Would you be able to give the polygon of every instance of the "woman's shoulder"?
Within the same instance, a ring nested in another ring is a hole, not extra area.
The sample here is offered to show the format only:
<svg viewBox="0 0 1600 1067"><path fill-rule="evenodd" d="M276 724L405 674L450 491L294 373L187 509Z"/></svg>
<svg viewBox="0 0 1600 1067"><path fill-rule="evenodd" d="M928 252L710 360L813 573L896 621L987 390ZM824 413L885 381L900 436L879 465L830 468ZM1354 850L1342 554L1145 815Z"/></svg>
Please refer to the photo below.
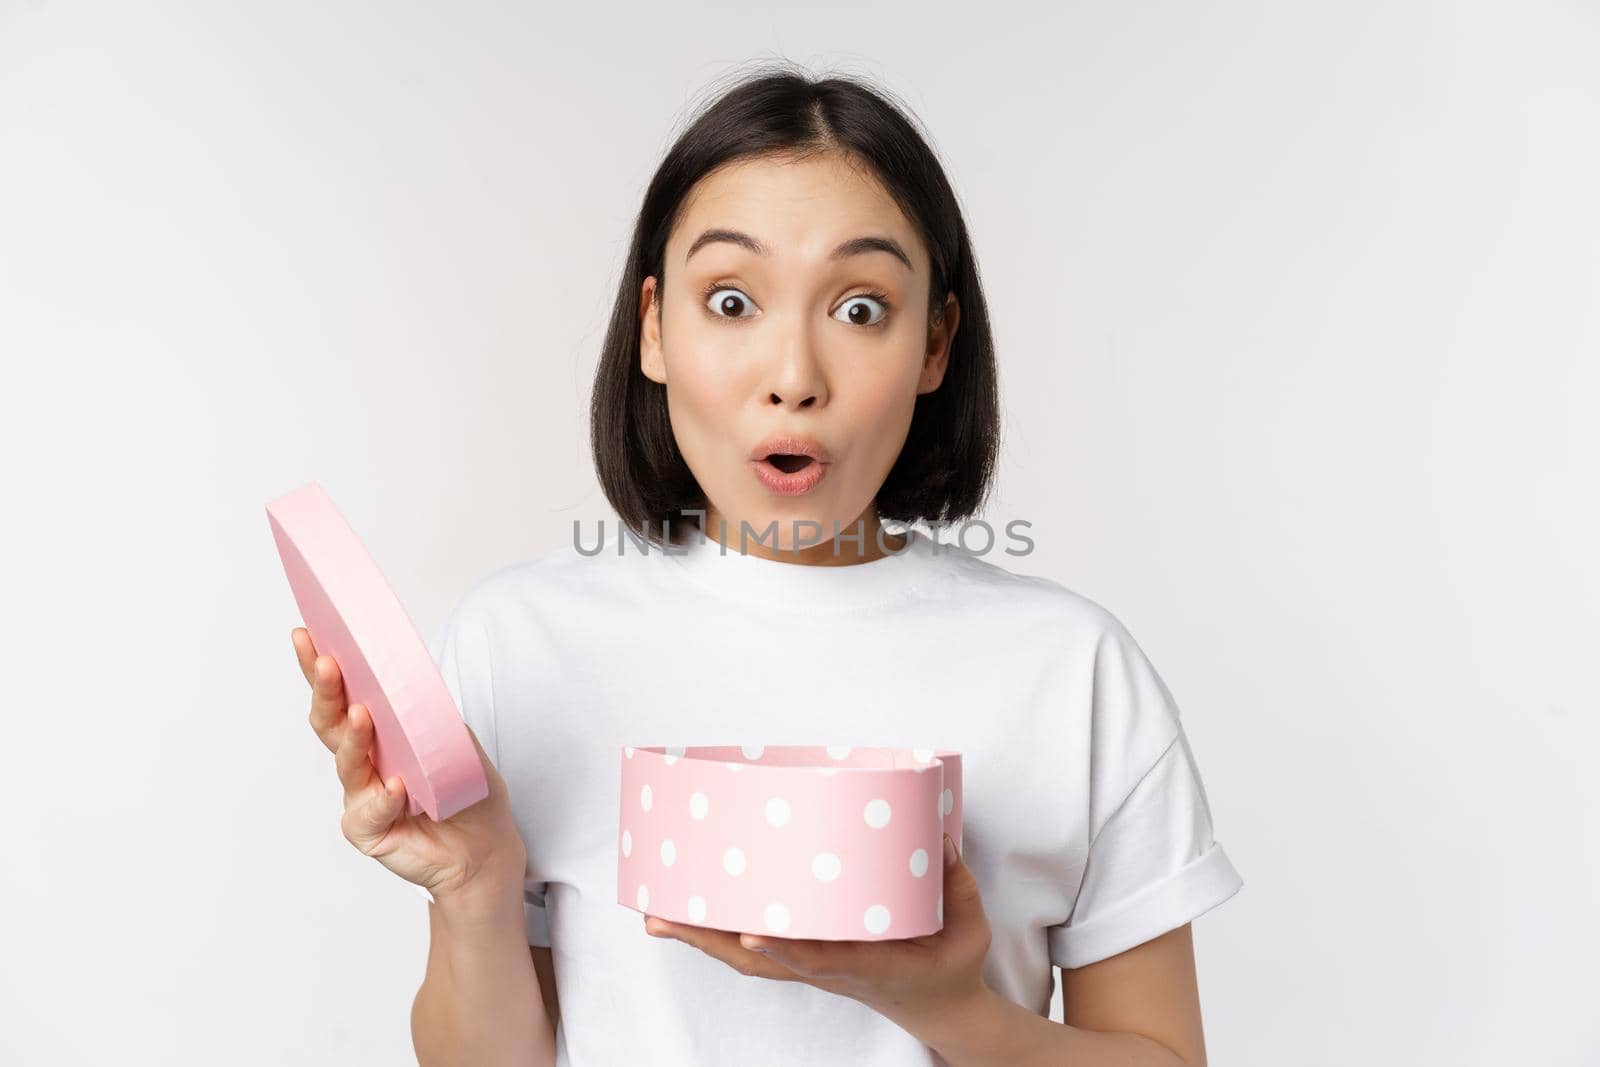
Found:
<svg viewBox="0 0 1600 1067"><path fill-rule="evenodd" d="M1100 602L1061 580L1035 571L1028 562L1032 551L1018 551L998 541L990 548L966 547L958 543L940 543L937 550L951 579L943 584L953 595L967 600L979 609L1054 623L1081 635L1091 636L1122 629L1121 621Z"/></svg>

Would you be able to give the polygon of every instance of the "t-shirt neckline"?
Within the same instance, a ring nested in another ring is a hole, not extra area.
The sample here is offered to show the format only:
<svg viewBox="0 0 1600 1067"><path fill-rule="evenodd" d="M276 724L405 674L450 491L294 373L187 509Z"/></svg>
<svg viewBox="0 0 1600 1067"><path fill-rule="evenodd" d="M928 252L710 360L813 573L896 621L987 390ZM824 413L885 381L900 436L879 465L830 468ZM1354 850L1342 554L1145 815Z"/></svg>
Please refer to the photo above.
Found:
<svg viewBox="0 0 1600 1067"><path fill-rule="evenodd" d="M785 558L773 559L740 551L736 533L730 533L726 547L697 527L690 528L684 543L662 553L682 576L722 596L809 611L855 608L891 600L922 587L935 570L937 545L927 535L913 527L901 531L909 538L903 548L872 560L831 565L808 564ZM841 556L850 557L858 550L855 542L841 539L837 550Z"/></svg>

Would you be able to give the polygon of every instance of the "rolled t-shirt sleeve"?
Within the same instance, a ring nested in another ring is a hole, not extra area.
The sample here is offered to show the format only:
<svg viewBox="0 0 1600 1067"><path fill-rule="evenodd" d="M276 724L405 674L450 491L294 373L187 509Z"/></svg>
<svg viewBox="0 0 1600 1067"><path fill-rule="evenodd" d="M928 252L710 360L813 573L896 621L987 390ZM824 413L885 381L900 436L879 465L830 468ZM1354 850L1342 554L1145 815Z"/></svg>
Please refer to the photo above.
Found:
<svg viewBox="0 0 1600 1067"><path fill-rule="evenodd" d="M452 607L445 620L428 642L428 649L460 713L497 769L501 767L494 703L492 644L485 616L474 604L470 590ZM529 944L550 947L546 902L547 882L533 881L530 875L524 883L524 920ZM413 886L417 893L431 902L432 895L422 886Z"/></svg>
<svg viewBox="0 0 1600 1067"><path fill-rule="evenodd" d="M1082 879L1067 921L1047 928L1050 962L1068 970L1108 958L1181 926L1235 895L1244 882L1214 836L1211 814L1201 777L1171 694L1127 631L1115 623L1097 651L1091 749L1089 823L1092 834Z"/></svg>

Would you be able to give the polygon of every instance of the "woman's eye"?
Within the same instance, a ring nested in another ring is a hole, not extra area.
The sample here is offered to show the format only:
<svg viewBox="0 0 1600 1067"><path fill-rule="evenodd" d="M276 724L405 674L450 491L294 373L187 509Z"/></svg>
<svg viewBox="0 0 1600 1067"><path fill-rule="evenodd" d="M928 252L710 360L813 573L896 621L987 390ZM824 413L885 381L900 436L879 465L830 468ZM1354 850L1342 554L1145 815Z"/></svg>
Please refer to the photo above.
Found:
<svg viewBox="0 0 1600 1067"><path fill-rule="evenodd" d="M750 317L739 313L741 307L748 308L754 305L740 290L730 287L719 287L712 292L708 301L708 305L713 314L719 317L736 318Z"/></svg>
<svg viewBox="0 0 1600 1067"><path fill-rule="evenodd" d="M733 286L712 286L706 290L708 311L715 317L737 319L753 317L755 305L746 294ZM862 327L873 327L881 324L888 312L888 301L886 295L870 293L849 298L839 309L846 316L838 321ZM873 305L878 305L875 316Z"/></svg>
<svg viewBox="0 0 1600 1067"><path fill-rule="evenodd" d="M866 295L858 295L847 300L840 310L846 312L847 318L843 320L853 325L868 327L877 325L887 313L887 304L882 298ZM872 313L871 304L877 304L880 310L876 318L871 318Z"/></svg>

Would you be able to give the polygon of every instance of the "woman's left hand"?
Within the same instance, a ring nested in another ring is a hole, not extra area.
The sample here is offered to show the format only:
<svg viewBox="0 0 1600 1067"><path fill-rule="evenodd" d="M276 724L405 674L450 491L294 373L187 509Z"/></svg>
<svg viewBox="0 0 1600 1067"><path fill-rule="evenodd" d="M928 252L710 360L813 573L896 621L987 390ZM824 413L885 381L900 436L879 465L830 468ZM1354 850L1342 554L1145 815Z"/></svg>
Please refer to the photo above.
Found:
<svg viewBox="0 0 1600 1067"><path fill-rule="evenodd" d="M676 938L729 965L743 975L803 983L862 1002L912 1032L946 1013L977 1002L987 990L981 974L992 937L976 881L945 834L943 928L936 935L877 941L843 941L792 939L736 933L671 922L647 915L644 928L653 936Z"/></svg>

